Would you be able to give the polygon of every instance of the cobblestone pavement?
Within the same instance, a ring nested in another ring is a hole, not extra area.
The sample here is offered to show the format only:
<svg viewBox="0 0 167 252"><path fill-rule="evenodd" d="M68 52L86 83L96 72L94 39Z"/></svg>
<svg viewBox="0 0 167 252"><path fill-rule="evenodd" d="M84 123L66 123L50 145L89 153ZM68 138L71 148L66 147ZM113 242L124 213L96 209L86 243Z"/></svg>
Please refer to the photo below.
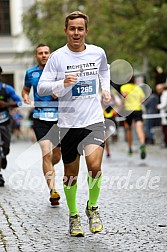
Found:
<svg viewBox="0 0 167 252"><path fill-rule="evenodd" d="M57 173L56 181L57 187L61 194L61 203L59 207L53 209L49 205L49 192L42 174L41 163L41 153L38 144L33 144L30 142L23 141L12 143L7 168L3 173L6 183L5 187L0 189L0 252L49 252L53 251L74 252L96 251L101 252L112 252L127 251L134 252L138 251L159 252L167 252L167 150L162 149L158 146L147 146L148 157L144 160L140 160L138 148L131 158L127 154L127 147L125 142L119 140L117 144L112 144L112 156L108 159L104 154L103 165L103 180L101 193L99 201L100 211L104 226L104 230L100 233L95 235L91 234L88 228L88 222L85 213L85 207L88 195L86 177L86 167L84 158L81 158L81 167L79 176L78 201L82 224L86 234L84 238L71 238L68 233L68 213L62 185L63 169L62 161L58 164L56 169Z"/></svg>

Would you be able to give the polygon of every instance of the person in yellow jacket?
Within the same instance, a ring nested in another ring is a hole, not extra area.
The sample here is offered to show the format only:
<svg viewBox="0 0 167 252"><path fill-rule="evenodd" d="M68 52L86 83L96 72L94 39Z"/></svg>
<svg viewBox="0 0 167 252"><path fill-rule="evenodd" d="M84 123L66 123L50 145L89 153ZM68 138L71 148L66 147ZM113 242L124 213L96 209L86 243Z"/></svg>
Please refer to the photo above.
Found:
<svg viewBox="0 0 167 252"><path fill-rule="evenodd" d="M130 83L124 84L121 86L120 91L123 97L124 109L124 114L125 118L124 125L126 133L126 139L128 144L129 150L129 154L133 154L132 147L132 141L133 143L132 134L132 125L134 121L134 123L137 135L140 145L140 155L141 159L145 159L146 157L145 138L145 134L143 125L142 110L142 103L144 102L145 96L144 92L143 91L134 81L134 77L133 76L129 82Z"/></svg>

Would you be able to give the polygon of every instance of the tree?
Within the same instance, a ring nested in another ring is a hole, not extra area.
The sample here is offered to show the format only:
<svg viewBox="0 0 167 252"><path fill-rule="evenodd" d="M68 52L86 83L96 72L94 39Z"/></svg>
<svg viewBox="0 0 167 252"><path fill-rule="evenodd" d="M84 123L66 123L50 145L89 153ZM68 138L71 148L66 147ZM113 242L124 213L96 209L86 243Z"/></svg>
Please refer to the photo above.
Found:
<svg viewBox="0 0 167 252"><path fill-rule="evenodd" d="M38 42L44 42L50 45L51 49L53 50L65 44L66 40L64 32L64 18L66 14L76 10L80 10L88 14L90 18L89 33L87 40L88 43L94 43L104 48L107 54L108 59L110 63L115 60L120 58L126 60L131 63L133 67L142 70L143 62L147 61L151 72L157 65L161 65L166 71L167 55L167 46L166 42L167 38L167 0L153 0L149 1L141 0L91 0L45 0L41 1L37 1L24 16L23 19L24 31L35 46Z"/></svg>

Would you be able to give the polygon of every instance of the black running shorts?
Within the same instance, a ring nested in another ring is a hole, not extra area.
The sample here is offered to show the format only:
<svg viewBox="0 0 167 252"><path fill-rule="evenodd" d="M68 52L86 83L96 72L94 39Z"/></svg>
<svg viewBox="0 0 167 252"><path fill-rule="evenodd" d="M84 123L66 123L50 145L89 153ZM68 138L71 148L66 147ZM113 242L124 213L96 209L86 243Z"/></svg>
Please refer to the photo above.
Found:
<svg viewBox="0 0 167 252"><path fill-rule="evenodd" d="M99 123L97 123L86 127L84 128L60 128L61 149L62 155L63 163L69 163L73 162L76 158L77 154L82 155L83 155L83 151L85 146L91 144L99 145L100 146L104 148L105 132L105 130L103 122Z"/></svg>
<svg viewBox="0 0 167 252"><path fill-rule="evenodd" d="M2 124L0 124L1 140L3 151L3 152L5 156L9 153L10 149L11 135L11 125L9 121L7 122L6 122Z"/></svg>
<svg viewBox="0 0 167 252"><path fill-rule="evenodd" d="M127 116L125 120L128 124L130 127L132 125L132 121L136 121L135 122L139 121L143 121L142 115L142 111L133 111L132 113Z"/></svg>
<svg viewBox="0 0 167 252"><path fill-rule="evenodd" d="M57 121L46 121L37 119L33 119L33 127L37 140L37 141L44 140L50 140L53 144L55 146L60 146L59 135L59 129L57 125Z"/></svg>

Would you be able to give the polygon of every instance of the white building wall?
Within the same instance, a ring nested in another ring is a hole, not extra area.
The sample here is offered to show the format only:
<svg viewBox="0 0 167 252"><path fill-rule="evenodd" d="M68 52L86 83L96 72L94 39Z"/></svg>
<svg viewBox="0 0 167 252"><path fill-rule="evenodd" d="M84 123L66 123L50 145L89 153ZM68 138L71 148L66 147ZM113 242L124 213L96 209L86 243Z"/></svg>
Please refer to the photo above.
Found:
<svg viewBox="0 0 167 252"><path fill-rule="evenodd" d="M22 27L22 17L23 11L22 0L10 0L10 10L11 26L11 35L14 36L21 34L23 30Z"/></svg>
<svg viewBox="0 0 167 252"><path fill-rule="evenodd" d="M14 76L14 86L16 91L20 96L21 94L21 90L23 86L24 80L25 71L33 64L33 57L31 54L32 50L33 50L32 46L30 42L23 33L22 18L23 13L32 5L35 1L36 0L31 0L27 1L23 0L10 0L10 8L11 30L11 35L9 36L0 36L0 66L2 67L4 74L13 74ZM24 52L28 52L29 51L29 55Z"/></svg>

